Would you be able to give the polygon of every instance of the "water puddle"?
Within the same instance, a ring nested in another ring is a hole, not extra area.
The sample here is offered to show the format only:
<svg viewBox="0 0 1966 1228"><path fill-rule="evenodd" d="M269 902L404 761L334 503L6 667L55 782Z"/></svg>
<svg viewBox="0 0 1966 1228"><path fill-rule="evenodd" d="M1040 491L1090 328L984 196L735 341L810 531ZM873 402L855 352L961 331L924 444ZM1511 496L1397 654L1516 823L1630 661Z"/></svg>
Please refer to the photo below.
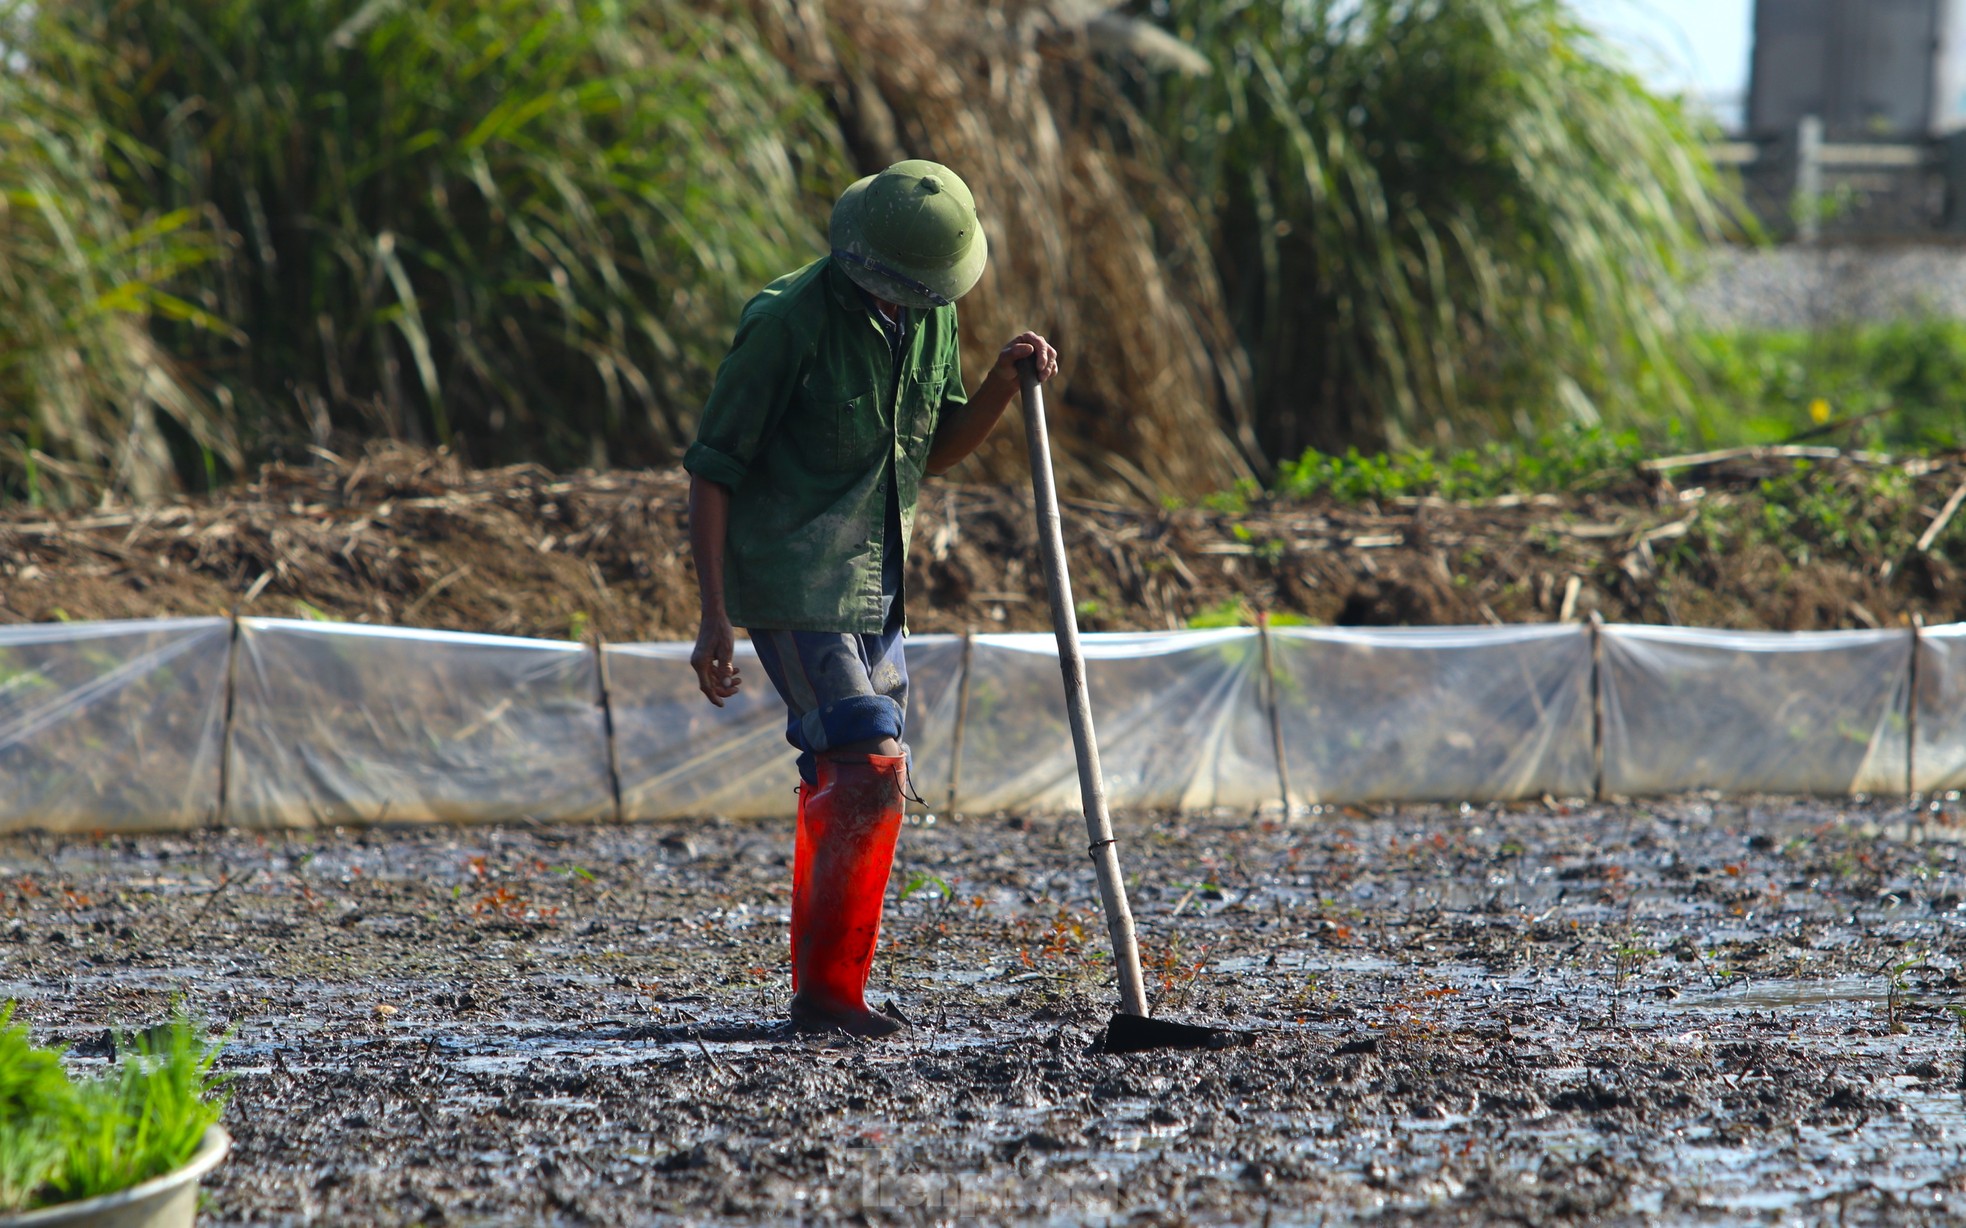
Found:
<svg viewBox="0 0 1966 1228"><path fill-rule="evenodd" d="M1891 991L1886 977L1837 976L1816 980L1755 980L1724 989L1683 994L1673 1005L1676 1010L1767 1010L1782 1011L1821 1006L1869 1006L1885 1003Z"/></svg>

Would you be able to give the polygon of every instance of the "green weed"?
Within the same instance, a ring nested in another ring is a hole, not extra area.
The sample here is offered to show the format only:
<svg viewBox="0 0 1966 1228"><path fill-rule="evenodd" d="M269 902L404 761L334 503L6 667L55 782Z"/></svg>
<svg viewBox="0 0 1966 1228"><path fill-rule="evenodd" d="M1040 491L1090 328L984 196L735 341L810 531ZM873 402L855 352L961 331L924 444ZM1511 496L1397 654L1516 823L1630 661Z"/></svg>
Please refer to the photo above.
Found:
<svg viewBox="0 0 1966 1228"><path fill-rule="evenodd" d="M1414 450L1366 455L1354 447L1342 455L1325 454L1314 448L1279 466L1275 493L1288 499L1325 495L1343 504L1429 496L1455 501L1491 499L1502 495L1561 491L1581 494L1632 478L1639 462L1651 453L1636 432L1609 432L1594 428L1567 428L1542 434L1526 444L1494 443L1440 454Z"/></svg>
<svg viewBox="0 0 1966 1228"><path fill-rule="evenodd" d="M1260 484L1250 477L1238 480L1230 490L1208 494L1199 502L1203 509L1229 515L1242 515L1248 511L1251 501L1261 496L1262 492Z"/></svg>
<svg viewBox="0 0 1966 1228"><path fill-rule="evenodd" d="M1809 432L1839 444L1896 450L1949 449L1966 446L1966 423L1958 409L1966 400L1966 322L1931 318L1810 330L1717 332L1696 338L1691 346L1700 385L1696 415L1723 442L1765 442ZM1819 401L1826 416L1821 421L1812 410Z"/></svg>
<svg viewBox="0 0 1966 1228"><path fill-rule="evenodd" d="M1231 597L1203 608L1188 618L1185 625L1190 629L1213 629L1254 626L1256 613L1243 599ZM1271 627L1283 627L1311 625L1312 620L1297 614L1273 611L1268 615Z"/></svg>

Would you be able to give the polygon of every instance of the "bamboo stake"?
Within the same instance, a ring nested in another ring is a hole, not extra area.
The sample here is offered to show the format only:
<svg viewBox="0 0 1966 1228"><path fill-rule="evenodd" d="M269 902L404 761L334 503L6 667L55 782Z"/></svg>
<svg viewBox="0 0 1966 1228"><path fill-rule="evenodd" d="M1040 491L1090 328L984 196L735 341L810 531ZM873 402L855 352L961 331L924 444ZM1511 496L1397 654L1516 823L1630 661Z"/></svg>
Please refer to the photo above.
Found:
<svg viewBox="0 0 1966 1228"><path fill-rule="evenodd" d="M950 772L946 812L953 818L957 815L960 781L969 704L973 647L973 629L967 629L963 632L957 703L950 755Z"/></svg>
<svg viewBox="0 0 1966 1228"><path fill-rule="evenodd" d="M1101 772L1068 573L1060 513L1049 450L1042 394L1032 358L1018 362L1040 550L1076 756L1089 843L1088 854L1093 859L1113 950L1123 1012L1142 1017L1149 1015L1133 918L1127 900Z"/></svg>
<svg viewBox="0 0 1966 1228"><path fill-rule="evenodd" d="M1284 815L1287 820L1292 814L1292 791L1288 771L1280 720L1279 683L1275 667L1267 611L1258 611L1256 617L1267 698L1267 713Z"/></svg>
<svg viewBox="0 0 1966 1228"><path fill-rule="evenodd" d="M1922 621L1915 619L1910 628L1910 659L1907 685L1908 689L1907 724L1906 730L1907 748L1905 790L1909 800L1917 796L1916 753L1920 699L1920 685L1919 662L1921 651Z"/></svg>
<svg viewBox="0 0 1966 1228"><path fill-rule="evenodd" d="M1593 799L1600 802L1605 800L1604 776L1605 772L1605 708L1602 683L1603 657L1602 638L1603 620L1595 609L1590 616L1591 646L1591 665L1590 686L1592 709L1593 781Z"/></svg>
<svg viewBox="0 0 1966 1228"><path fill-rule="evenodd" d="M599 692L598 701L603 719L603 731L614 821L618 824L624 822L624 811L618 764L615 723L612 708L612 694L605 648L606 640L597 634L590 646L596 657Z"/></svg>
<svg viewBox="0 0 1966 1228"><path fill-rule="evenodd" d="M236 672L241 632L237 604L228 615L231 624L229 633L218 767L217 802L211 825L215 830L225 828L228 818L231 783L231 758L236 689Z"/></svg>

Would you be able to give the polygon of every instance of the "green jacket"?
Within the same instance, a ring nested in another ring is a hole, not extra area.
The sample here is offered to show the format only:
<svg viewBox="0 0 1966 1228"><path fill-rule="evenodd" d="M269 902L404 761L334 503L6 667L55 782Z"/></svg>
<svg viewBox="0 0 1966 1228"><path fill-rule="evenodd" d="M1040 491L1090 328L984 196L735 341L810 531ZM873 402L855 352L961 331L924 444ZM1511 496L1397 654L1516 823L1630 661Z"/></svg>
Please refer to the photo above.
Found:
<svg viewBox="0 0 1966 1228"><path fill-rule="evenodd" d="M954 307L905 311L906 347L897 364L884 335L853 283L826 257L771 283L747 304L683 464L689 472L733 489L724 555L727 611L736 626L862 633L882 631L881 581L888 482L897 482L903 549L911 536L918 491L944 408L965 403Z"/></svg>

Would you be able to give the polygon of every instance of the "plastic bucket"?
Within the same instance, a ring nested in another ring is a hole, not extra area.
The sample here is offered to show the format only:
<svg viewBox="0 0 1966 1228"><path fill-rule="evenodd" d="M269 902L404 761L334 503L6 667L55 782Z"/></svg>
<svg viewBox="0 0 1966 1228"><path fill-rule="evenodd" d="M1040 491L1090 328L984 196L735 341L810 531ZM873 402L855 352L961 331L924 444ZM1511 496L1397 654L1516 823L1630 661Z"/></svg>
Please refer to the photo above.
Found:
<svg viewBox="0 0 1966 1228"><path fill-rule="evenodd" d="M222 1160L229 1148L230 1137L222 1127L210 1126L193 1157L179 1169L122 1191L39 1209L10 1217L0 1217L0 1228L191 1228L195 1220L199 1180Z"/></svg>

